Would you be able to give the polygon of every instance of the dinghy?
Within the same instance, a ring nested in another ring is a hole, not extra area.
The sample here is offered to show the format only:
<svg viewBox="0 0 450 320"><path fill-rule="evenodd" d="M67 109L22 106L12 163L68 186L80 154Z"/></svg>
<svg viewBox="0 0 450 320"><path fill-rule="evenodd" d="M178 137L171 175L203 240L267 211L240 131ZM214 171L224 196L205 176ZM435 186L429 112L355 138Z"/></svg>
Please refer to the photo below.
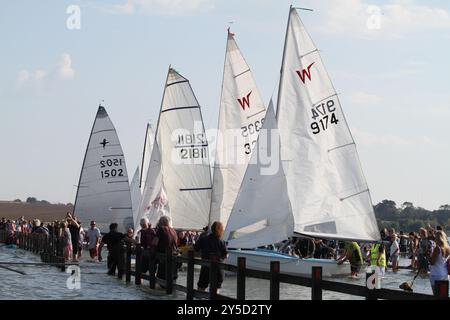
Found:
<svg viewBox="0 0 450 320"><path fill-rule="evenodd" d="M305 29L295 8L290 7L278 95L276 121L272 106L268 110L264 124L226 227L225 236L231 248L254 248L283 241L293 236L303 236L328 239L378 241L380 237L367 184L362 171L355 144L346 121L335 90L329 78L317 49ZM324 276L333 276L351 273L348 264L338 265L334 260L312 259L301 259L267 251L230 250L230 255L226 262L236 263L236 257L247 256L247 267L268 271L271 260L280 260L281 272L300 275L311 275L311 266L322 266ZM265 167L259 155L271 155L271 170Z"/></svg>
<svg viewBox="0 0 450 320"><path fill-rule="evenodd" d="M95 220L101 232L109 232L109 225L114 222L118 224L119 231L126 232L127 227L133 227L133 219L130 188L123 151L116 131L104 107L99 106L89 139L80 175L74 207L74 213L84 226L89 225L91 220Z"/></svg>

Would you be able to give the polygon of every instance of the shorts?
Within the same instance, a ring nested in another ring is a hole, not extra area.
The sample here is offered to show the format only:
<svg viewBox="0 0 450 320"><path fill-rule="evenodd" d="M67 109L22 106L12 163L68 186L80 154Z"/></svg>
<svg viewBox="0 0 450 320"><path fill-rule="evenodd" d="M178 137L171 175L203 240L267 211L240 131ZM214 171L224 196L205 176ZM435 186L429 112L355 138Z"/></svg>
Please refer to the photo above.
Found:
<svg viewBox="0 0 450 320"><path fill-rule="evenodd" d="M430 275L429 277L431 285L433 286L435 285L435 281L448 281L449 279L448 275L446 276Z"/></svg>
<svg viewBox="0 0 450 320"><path fill-rule="evenodd" d="M393 264L398 262L399 257L398 255L394 255L390 257L390 260Z"/></svg>
<svg viewBox="0 0 450 320"><path fill-rule="evenodd" d="M97 257L98 255L98 248L96 245L96 247L89 249L90 257L93 258Z"/></svg>

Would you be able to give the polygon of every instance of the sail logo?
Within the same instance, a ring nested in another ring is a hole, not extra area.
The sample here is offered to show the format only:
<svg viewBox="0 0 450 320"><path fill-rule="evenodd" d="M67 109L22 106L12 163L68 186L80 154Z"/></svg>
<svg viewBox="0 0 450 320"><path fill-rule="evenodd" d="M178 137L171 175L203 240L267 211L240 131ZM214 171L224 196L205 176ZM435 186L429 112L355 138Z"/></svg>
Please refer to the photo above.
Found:
<svg viewBox="0 0 450 320"><path fill-rule="evenodd" d="M250 96L252 92L251 90L246 96L241 99L237 99L242 109L245 111L245 107L250 108Z"/></svg>
<svg viewBox="0 0 450 320"><path fill-rule="evenodd" d="M308 69L303 69L300 71L301 70L296 70L296 72L300 78L304 85L307 77L310 81L312 81L311 76L311 68L315 62L313 62L306 68Z"/></svg>

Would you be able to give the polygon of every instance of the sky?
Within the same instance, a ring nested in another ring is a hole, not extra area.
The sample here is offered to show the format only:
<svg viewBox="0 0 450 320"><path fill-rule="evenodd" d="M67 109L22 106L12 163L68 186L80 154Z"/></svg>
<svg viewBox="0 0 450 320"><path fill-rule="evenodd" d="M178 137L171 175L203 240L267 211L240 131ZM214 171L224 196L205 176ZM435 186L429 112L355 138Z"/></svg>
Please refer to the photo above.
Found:
<svg viewBox="0 0 450 320"><path fill-rule="evenodd" d="M189 80L201 105L206 128L216 128L226 41L226 30L230 25L240 48L251 68L266 105L277 87L290 0L133 0L90 1L86 0L4 0L0 5L0 200L10 200L32 196L54 202L73 202L88 138L98 105L102 100L117 130L125 155L130 177L141 159L147 121L156 126L167 69L170 64ZM428 209L435 209L450 202L450 7L450 1L389 0L381 1L359 0L306 0L291 2L295 6L311 8L315 11L299 11L301 18L321 53L326 67L339 94L344 112L357 145L362 165L374 203L390 198L400 204L406 201Z"/></svg>

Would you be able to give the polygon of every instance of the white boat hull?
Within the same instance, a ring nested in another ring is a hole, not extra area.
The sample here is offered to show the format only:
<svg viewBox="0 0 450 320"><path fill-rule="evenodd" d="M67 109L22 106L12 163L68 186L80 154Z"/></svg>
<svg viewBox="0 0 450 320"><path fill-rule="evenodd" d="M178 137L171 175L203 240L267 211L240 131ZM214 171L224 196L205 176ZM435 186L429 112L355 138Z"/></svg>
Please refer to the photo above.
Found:
<svg viewBox="0 0 450 320"><path fill-rule="evenodd" d="M301 276L310 276L312 272L312 267L317 266L322 267L322 276L327 277L346 276L350 275L350 264L346 262L342 265L338 265L335 260L327 259L313 259L315 258L302 259L273 251L259 250L232 250L228 250L229 256L224 262L228 264L237 265L237 257L246 257L246 268L251 269L265 271L270 271L270 261L280 261L280 273Z"/></svg>

